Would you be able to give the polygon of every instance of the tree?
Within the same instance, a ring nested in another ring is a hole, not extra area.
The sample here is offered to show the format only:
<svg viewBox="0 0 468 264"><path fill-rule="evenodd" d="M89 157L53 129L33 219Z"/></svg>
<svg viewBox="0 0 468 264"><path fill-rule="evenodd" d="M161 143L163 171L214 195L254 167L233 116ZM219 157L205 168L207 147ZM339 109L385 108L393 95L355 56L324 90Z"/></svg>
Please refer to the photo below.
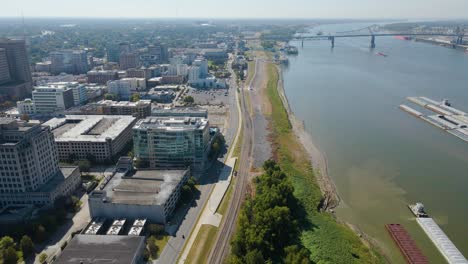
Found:
<svg viewBox="0 0 468 264"><path fill-rule="evenodd" d="M20 247L25 257L27 257L31 256L34 252L34 246L33 242L29 236L25 235L21 238L20 243Z"/></svg>
<svg viewBox="0 0 468 264"><path fill-rule="evenodd" d="M140 100L140 94L138 93L134 93L133 95L132 93L131 100L132 102L136 102Z"/></svg>
<svg viewBox="0 0 468 264"><path fill-rule="evenodd" d="M107 100L114 100L116 99L116 95L114 94L108 93L104 95L104 98Z"/></svg>
<svg viewBox="0 0 468 264"><path fill-rule="evenodd" d="M301 248L301 247L297 245L293 245L285 248L284 250L286 254L284 261L285 264L310 264L311 262L309 258L309 253L306 248Z"/></svg>
<svg viewBox="0 0 468 264"><path fill-rule="evenodd" d="M156 244L156 238L154 236L150 236L147 240L147 245L149 253L152 259L156 259L158 256L158 250L159 250L157 245Z"/></svg>
<svg viewBox="0 0 468 264"><path fill-rule="evenodd" d="M45 263L48 257L48 255L44 252L40 254L39 257L39 262L41 263Z"/></svg>
<svg viewBox="0 0 468 264"><path fill-rule="evenodd" d="M34 229L34 240L37 242L43 242L46 238L46 230L44 226L42 225L37 225Z"/></svg>
<svg viewBox="0 0 468 264"><path fill-rule="evenodd" d="M81 172L89 172L91 167L91 162L88 160L79 160L77 164Z"/></svg>
<svg viewBox="0 0 468 264"><path fill-rule="evenodd" d="M12 248L11 246L4 250L3 250L2 254L3 262L5 264L15 264L17 263L19 258L16 251L13 246Z"/></svg>
<svg viewBox="0 0 468 264"><path fill-rule="evenodd" d="M28 114L23 114L20 119L25 121L28 122L29 122L30 119Z"/></svg>
<svg viewBox="0 0 468 264"><path fill-rule="evenodd" d="M2 251L10 247L15 247L15 243L13 239L14 238L12 238L8 236L5 236L1 238L0 243L0 251Z"/></svg>
<svg viewBox="0 0 468 264"><path fill-rule="evenodd" d="M194 98L191 96L185 96L183 100L184 103L189 104L193 104L194 102Z"/></svg>

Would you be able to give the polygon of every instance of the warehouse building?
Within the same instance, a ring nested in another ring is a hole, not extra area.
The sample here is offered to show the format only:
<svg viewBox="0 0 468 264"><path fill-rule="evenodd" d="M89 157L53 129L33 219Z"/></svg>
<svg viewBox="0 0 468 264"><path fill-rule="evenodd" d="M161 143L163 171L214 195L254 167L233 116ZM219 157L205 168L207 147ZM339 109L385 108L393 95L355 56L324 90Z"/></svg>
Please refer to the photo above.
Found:
<svg viewBox="0 0 468 264"><path fill-rule="evenodd" d="M141 263L145 245L143 236L120 236L98 235L87 235L79 234L72 239L54 263L61 264L67 264L74 263L78 264L83 263L101 263L124 264L134 264Z"/></svg>
<svg viewBox="0 0 468 264"><path fill-rule="evenodd" d="M154 223L165 224L172 214L179 199L182 186L184 185L190 176L190 170L140 170L131 175L127 176L126 173L117 173L104 185L90 194L89 199L89 208L91 217L96 218L110 218L114 219L121 218L131 219L144 218Z"/></svg>

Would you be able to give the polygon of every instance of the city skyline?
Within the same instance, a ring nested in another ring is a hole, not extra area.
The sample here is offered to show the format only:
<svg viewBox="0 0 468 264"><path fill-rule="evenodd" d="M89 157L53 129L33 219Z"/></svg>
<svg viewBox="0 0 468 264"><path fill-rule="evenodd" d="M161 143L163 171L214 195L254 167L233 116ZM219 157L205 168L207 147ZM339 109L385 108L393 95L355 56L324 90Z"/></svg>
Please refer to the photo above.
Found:
<svg viewBox="0 0 468 264"><path fill-rule="evenodd" d="M286 2L262 0L253 2L245 0L239 0L226 8L217 1L213 0L201 0L196 2L184 0L170 1L149 1L138 0L130 2L124 1L116 1L112 2L108 0L100 1L83 0L78 3L57 7L59 3L57 0L34 1L30 0L24 0L17 2L4 2L0 11L0 17L19 17L23 15L27 17L75 17L98 18L225 18L271 18L334 19L339 18L360 19L373 19L378 18L401 19L467 19L468 1L460 0L451 0L447 1L435 0L424 1L418 0L409 2L401 0L389 1L382 1L360 0L351 2L343 0L326 1L322 0L307 1L303 0L295 0ZM269 12L264 12L267 7Z"/></svg>

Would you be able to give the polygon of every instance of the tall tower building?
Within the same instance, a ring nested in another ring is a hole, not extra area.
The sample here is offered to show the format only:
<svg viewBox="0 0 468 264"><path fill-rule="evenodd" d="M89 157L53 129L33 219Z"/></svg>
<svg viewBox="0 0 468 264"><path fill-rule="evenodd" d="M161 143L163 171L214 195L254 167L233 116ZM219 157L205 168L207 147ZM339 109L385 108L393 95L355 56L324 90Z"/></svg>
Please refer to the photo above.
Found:
<svg viewBox="0 0 468 264"><path fill-rule="evenodd" d="M0 160L0 193L14 193L35 191L54 177L59 171L58 157L53 135L49 128L38 124L25 122L12 119L0 118L0 154L2 158Z"/></svg>
<svg viewBox="0 0 468 264"><path fill-rule="evenodd" d="M0 51L0 62L0 94L12 97L23 98L31 93L32 85L32 80L25 40L0 39ZM4 67L8 67L9 77L9 81Z"/></svg>
<svg viewBox="0 0 468 264"><path fill-rule="evenodd" d="M0 85L6 83L10 82L11 80L10 76L8 63L7 59L6 50L2 48L0 48Z"/></svg>

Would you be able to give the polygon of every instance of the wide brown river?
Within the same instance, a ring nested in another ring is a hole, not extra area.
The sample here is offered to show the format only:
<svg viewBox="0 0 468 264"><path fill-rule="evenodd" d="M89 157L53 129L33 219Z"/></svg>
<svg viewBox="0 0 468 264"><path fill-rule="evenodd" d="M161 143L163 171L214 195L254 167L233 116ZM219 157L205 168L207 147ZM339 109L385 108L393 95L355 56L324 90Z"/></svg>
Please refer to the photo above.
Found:
<svg viewBox="0 0 468 264"><path fill-rule="evenodd" d="M302 49L299 43L291 43L299 47L299 55L290 57L290 63L284 70L285 91L292 109L300 120L304 120L306 127L319 147L327 156L330 172L343 202L337 210L338 217L353 224L375 239L393 263L405 262L383 226L388 223L402 223L433 263L446 263L442 257L418 225L406 205L418 201L424 203L426 209L463 254L468 258L468 143L461 140L402 111L397 107L403 103L411 105L404 99L409 96L424 96L437 100L447 99L457 108L468 113L468 54L461 51L424 43L402 40L391 37L377 37L375 50L369 49L370 38L351 38L337 39L333 50L327 40L305 42ZM312 30L328 32L343 31L366 26L362 24L343 24L339 25L325 25ZM387 57L377 55L378 51L384 53Z"/></svg>

